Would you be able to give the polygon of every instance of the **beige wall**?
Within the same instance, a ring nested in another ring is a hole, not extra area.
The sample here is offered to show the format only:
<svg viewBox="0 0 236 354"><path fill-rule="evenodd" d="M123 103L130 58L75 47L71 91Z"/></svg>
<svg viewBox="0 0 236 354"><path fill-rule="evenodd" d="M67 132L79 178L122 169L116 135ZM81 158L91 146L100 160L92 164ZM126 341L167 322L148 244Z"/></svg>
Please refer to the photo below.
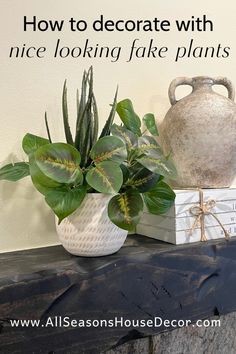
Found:
<svg viewBox="0 0 236 354"><path fill-rule="evenodd" d="M194 76L198 75L227 76L236 84L236 72L235 68L236 48L235 41L236 31L235 13L236 9L235 0L224 1L206 0L191 1L187 0L174 1L170 0L149 0L113 1L107 0L93 1L69 0L71 1L0 0L1 11L0 30L1 35L0 68L1 103L0 162L23 160L25 157L21 149L21 138L27 131L37 134L45 134L43 116L45 109L47 110L54 139L62 139L61 108L60 98L62 85L65 78L68 79L71 113L74 113L74 97L75 89L79 84L83 69L93 65L95 72L95 87L102 123L106 118L117 82L119 85L119 99L129 97L133 100L136 109L141 115L148 111L153 111L160 122L169 106L167 91L170 81L177 76ZM29 180L25 179L15 185L5 181L0 183L0 252L55 244L58 242L54 227L54 218L50 210L44 203L42 196L33 189ZM61 33L39 32L23 32L22 26L23 16L36 16L41 19L50 19L85 18L88 22L102 14L108 18L143 19L156 17L171 20L185 18L205 14L214 21L215 27L214 32L182 33L178 33L174 30L164 33L94 33L90 31L83 33L65 31ZM50 58L40 59L8 59L10 46L26 43L30 45L45 46L51 51L58 37L68 46L77 46L87 37L93 42L105 45L122 45L125 51L135 37L146 43L153 37L158 44L170 47L171 58L161 59L143 59L128 63L123 60L113 63L105 59L60 59L54 60ZM175 46L185 44L191 37L201 45L218 45L218 42L231 47L231 56L227 59L186 59L175 63L172 59ZM184 94L184 90L179 89L178 95Z"/></svg>

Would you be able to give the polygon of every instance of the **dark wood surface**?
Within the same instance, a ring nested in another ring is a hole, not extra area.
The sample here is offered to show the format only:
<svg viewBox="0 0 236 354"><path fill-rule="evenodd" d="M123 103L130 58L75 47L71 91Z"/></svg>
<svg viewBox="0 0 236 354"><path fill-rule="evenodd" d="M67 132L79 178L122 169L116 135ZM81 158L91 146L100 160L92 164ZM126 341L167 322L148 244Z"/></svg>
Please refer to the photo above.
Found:
<svg viewBox="0 0 236 354"><path fill-rule="evenodd" d="M168 244L137 235L128 236L124 247L114 255L97 258L83 258L70 255L60 246L0 254L0 353L89 353L96 354L130 340L156 334L164 330L164 327L154 328L122 328L118 327L78 328L67 327L12 328L9 319L41 319L43 325L48 317L67 316L72 320L101 319L107 320L122 316L126 319L152 319L159 316L165 319L190 319L194 321L215 315L228 313L236 310L236 238L232 238L229 242L222 240L178 246Z"/></svg>

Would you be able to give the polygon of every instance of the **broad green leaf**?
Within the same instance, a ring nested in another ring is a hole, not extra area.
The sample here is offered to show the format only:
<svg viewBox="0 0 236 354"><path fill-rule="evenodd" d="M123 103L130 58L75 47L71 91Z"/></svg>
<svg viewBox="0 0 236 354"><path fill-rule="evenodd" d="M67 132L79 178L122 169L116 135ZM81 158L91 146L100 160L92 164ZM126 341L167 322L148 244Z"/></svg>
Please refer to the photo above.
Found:
<svg viewBox="0 0 236 354"><path fill-rule="evenodd" d="M140 215L143 209L143 201L141 196L138 191L131 189L123 193L117 195L113 197L110 201L108 205L108 214L111 221L116 225L121 228L129 231L133 231L138 223L140 219Z"/></svg>
<svg viewBox="0 0 236 354"><path fill-rule="evenodd" d="M126 145L128 150L130 150L137 147L138 143L138 139L136 135L129 130L123 126L119 126L115 124L113 124L111 128L111 132L113 136L116 136L120 138Z"/></svg>
<svg viewBox="0 0 236 354"><path fill-rule="evenodd" d="M166 213L173 204L175 199L175 194L173 190L164 182L163 181L159 181L151 190L143 194L144 201L147 207L149 212L153 214L162 214Z"/></svg>
<svg viewBox="0 0 236 354"><path fill-rule="evenodd" d="M173 179L176 177L176 170L174 166L170 160L165 159L165 157L161 157L157 154L149 154L151 155L141 157L137 159L137 161L149 170L157 174Z"/></svg>
<svg viewBox="0 0 236 354"><path fill-rule="evenodd" d="M71 145L63 143L53 143L40 147L35 153L35 160L38 166L43 173L48 177L52 179L57 182L70 184L71 183L79 183L80 180L82 180L82 172L80 168L80 162L81 160L79 152L73 147Z"/></svg>
<svg viewBox="0 0 236 354"><path fill-rule="evenodd" d="M148 113L143 117L143 121L145 125L148 130L152 135L156 136L160 135L158 133L158 130L156 124L154 115L152 113Z"/></svg>
<svg viewBox="0 0 236 354"><path fill-rule="evenodd" d="M32 182L37 190L44 195L45 195L53 189L64 186L64 185L53 180L48 177L40 170L35 161L34 155L32 154L29 159L29 166Z"/></svg>
<svg viewBox="0 0 236 354"><path fill-rule="evenodd" d="M131 177L127 180L126 185L129 186L135 187L139 192L143 193L148 191L149 190L156 184L160 177L160 175L152 172L141 165L137 164L139 165L135 172L131 175Z"/></svg>
<svg viewBox="0 0 236 354"><path fill-rule="evenodd" d="M24 162L19 162L12 164L8 164L0 168L0 180L6 180L15 182L29 175L29 164Z"/></svg>
<svg viewBox="0 0 236 354"><path fill-rule="evenodd" d="M140 131L141 126L141 122L139 117L138 116L134 111L132 103L128 98L117 103L116 110L126 128L139 136L141 135L141 129Z"/></svg>
<svg viewBox="0 0 236 354"><path fill-rule="evenodd" d="M86 176L86 180L89 185L97 191L103 193L117 193L120 189L122 185L123 181L123 176L122 171L118 164L114 162L110 161L103 161L90 169L87 174Z"/></svg>
<svg viewBox="0 0 236 354"><path fill-rule="evenodd" d="M74 212L81 204L86 194L86 187L81 185L81 186L71 189L67 187L64 187L53 189L50 192L46 194L45 199L47 203L57 216L59 220L59 224L65 218Z"/></svg>
<svg viewBox="0 0 236 354"><path fill-rule="evenodd" d="M146 154L144 155L152 154L154 153L159 155L160 156L164 156L163 152L160 146L154 138L150 136L143 136L138 138L138 147L140 154Z"/></svg>
<svg viewBox="0 0 236 354"><path fill-rule="evenodd" d="M95 145L93 147L90 153L90 156L95 163L95 164L99 163L103 161L111 160L116 162L121 163L126 159L127 159L127 152L126 147L122 140L120 138L113 136L105 136L97 141Z"/></svg>
<svg viewBox="0 0 236 354"><path fill-rule="evenodd" d="M44 145L49 144L49 140L32 134L28 133L24 136L22 143L22 145L24 152L28 155L34 153L38 148Z"/></svg>

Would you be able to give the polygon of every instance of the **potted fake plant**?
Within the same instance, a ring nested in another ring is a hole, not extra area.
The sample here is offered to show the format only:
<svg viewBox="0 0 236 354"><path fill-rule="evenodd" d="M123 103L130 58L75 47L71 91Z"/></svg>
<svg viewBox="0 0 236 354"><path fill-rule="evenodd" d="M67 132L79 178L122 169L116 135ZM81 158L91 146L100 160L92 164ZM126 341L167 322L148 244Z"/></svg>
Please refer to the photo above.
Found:
<svg viewBox="0 0 236 354"><path fill-rule="evenodd" d="M67 96L66 82L63 89L62 106L66 143L52 141L46 114L45 119L48 138L40 137L29 133L24 136L22 144L23 150L28 156L28 162L18 162L14 164L8 164L0 169L0 179L15 181L30 175L34 186L45 198L46 202L56 215L56 226L60 241L66 250L75 255L88 256L98 256L110 254L119 250L125 241L128 231L133 231L138 223L145 204L149 212L156 214L165 213L173 203L175 195L172 189L162 180L166 177L174 179L175 169L170 160L163 153L155 138L158 134L153 114L148 113L144 116L143 121L145 128L142 134L141 129L141 120L135 112L131 101L128 98L117 103L117 91L108 118L98 138L98 114L96 102L93 90L93 72L91 67L88 72L84 72L80 98L77 94L77 117L75 138L73 139L68 119ZM121 119L122 125L113 124L115 111Z"/></svg>

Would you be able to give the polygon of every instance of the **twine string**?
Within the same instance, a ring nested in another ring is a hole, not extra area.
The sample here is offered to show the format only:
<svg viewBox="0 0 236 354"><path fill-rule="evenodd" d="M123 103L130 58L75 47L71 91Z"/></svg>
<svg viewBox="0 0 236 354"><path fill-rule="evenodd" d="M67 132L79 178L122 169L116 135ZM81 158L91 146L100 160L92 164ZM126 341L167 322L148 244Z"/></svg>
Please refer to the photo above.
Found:
<svg viewBox="0 0 236 354"><path fill-rule="evenodd" d="M230 236L224 226L219 219L212 211L216 204L216 200L211 199L205 202L204 201L203 189L199 189L199 205L195 205L190 208L189 210L192 215L195 216L195 219L192 226L190 230L190 234L192 235L197 226L200 225L201 231L201 237L200 241L207 241L207 237L205 231L205 217L206 215L210 215L215 218L216 222L217 221L224 233L225 239L229 240Z"/></svg>

